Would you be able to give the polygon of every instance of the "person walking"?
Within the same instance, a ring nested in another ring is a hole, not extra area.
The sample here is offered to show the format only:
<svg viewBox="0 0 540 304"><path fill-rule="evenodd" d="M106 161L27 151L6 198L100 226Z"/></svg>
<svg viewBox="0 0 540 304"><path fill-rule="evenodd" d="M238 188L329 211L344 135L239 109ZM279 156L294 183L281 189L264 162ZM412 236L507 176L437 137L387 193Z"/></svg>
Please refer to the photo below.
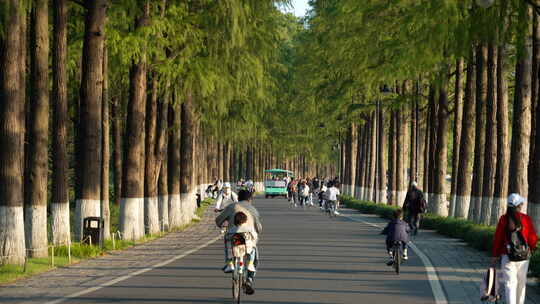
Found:
<svg viewBox="0 0 540 304"><path fill-rule="evenodd" d="M509 195L507 204L507 212L499 218L494 238L492 250L493 256L492 264L496 265L499 261L501 265L502 280L505 291L506 304L525 304L525 293L530 256L536 248L537 240L537 235L532 221L530 217L522 212L525 199L518 194L514 193Z"/></svg>
<svg viewBox="0 0 540 304"><path fill-rule="evenodd" d="M420 221L421 217L421 214L425 212L427 204L422 191L418 187L417 183L413 181L408 191L403 205L403 209L406 213L406 221L409 225L411 229L411 233L414 235L417 235Z"/></svg>

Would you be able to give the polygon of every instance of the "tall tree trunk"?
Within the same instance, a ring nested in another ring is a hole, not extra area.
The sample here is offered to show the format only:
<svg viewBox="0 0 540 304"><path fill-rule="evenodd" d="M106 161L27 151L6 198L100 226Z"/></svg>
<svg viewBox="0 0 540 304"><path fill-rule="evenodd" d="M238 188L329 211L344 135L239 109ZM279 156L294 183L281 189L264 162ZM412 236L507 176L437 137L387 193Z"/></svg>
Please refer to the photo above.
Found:
<svg viewBox="0 0 540 304"><path fill-rule="evenodd" d="M487 58L488 52L486 44L482 44L477 47L476 58L476 64L477 68L476 73L476 128L473 172L471 201L469 210L468 219L479 223L480 207L481 205L482 191L483 171L484 163L486 116L487 82L488 77L487 66Z"/></svg>
<svg viewBox="0 0 540 304"><path fill-rule="evenodd" d="M145 128L147 79L147 71L146 56L143 54L137 61L132 63L130 74L130 94L127 111L127 117L126 124L123 171L122 199L120 211L120 221L119 226L125 240L136 240L144 236L144 174ZM142 16L136 18L136 28L139 29L147 25L149 21L149 4L145 3Z"/></svg>
<svg viewBox="0 0 540 304"><path fill-rule="evenodd" d="M452 177L451 192L449 214L451 216L455 216L456 193L459 167L459 153L460 149L461 133L463 109L463 99L464 95L463 76L464 60L461 56L456 62L455 88L454 89L454 107L453 111L454 116L453 135L452 162Z"/></svg>
<svg viewBox="0 0 540 304"><path fill-rule="evenodd" d="M527 8L521 8L520 17L527 25L527 29L519 39L523 44L523 46L518 53L518 59L516 65L516 74L513 112L512 131L510 162L510 170L512 178L509 181L509 193L518 193L524 197L528 197L528 169L531 122L531 70L532 60L531 37L532 31L531 27L532 15L532 8L526 3L520 3ZM540 214L538 205L532 205L535 209L530 212L535 215ZM529 210L526 207L522 210Z"/></svg>
<svg viewBox="0 0 540 304"><path fill-rule="evenodd" d="M224 156L223 157L224 161L223 162L224 182L232 182L231 177L230 170L231 172L231 150L230 143L227 142L223 144L223 152Z"/></svg>
<svg viewBox="0 0 540 304"><path fill-rule="evenodd" d="M351 123L351 143L350 150L351 148L350 155L350 175L349 179L350 179L349 187L350 191L350 195L353 196L355 195L356 168L358 162L357 158L358 142L358 127L355 123Z"/></svg>
<svg viewBox="0 0 540 304"><path fill-rule="evenodd" d="M157 140L156 153L158 157L157 164L159 173L158 174L158 206L159 226L161 231L169 231L169 219L168 204L169 200L168 183L168 137L169 133L168 118L168 112L170 100L170 82L167 80L165 87L165 91L162 97L158 99L157 128Z"/></svg>
<svg viewBox="0 0 540 304"><path fill-rule="evenodd" d="M369 170L368 191L368 195L367 200L376 202L375 192L376 192L375 186L376 182L376 167L377 157L376 153L377 153L376 147L377 139L377 114L374 110L370 116L370 124L371 124L369 140L369 148L370 160L368 170Z"/></svg>
<svg viewBox="0 0 540 304"><path fill-rule="evenodd" d="M456 199L454 216L460 218L467 218L471 199L471 177L472 173L471 162L473 150L473 145L475 133L475 126L474 122L475 112L475 68L473 52L471 51L467 68L464 103L463 108L463 113L460 143L458 173L456 185Z"/></svg>
<svg viewBox="0 0 540 304"><path fill-rule="evenodd" d="M188 92L185 100L182 105L181 151L182 149L181 162L181 187L180 191L181 195L181 202L183 209L184 220L185 218L188 223L194 214L196 206L194 190L192 178L194 170L193 166L195 158L194 156L195 148L195 133L197 125L197 120L195 110L195 106L192 93Z"/></svg>
<svg viewBox="0 0 540 304"><path fill-rule="evenodd" d="M48 0L35 0L32 15L32 65L31 80L32 94L30 94L30 116L28 122L28 136L29 140L27 160L28 171L25 188L25 227L26 245L29 257L48 257L47 226L47 204L48 170L48 139L49 117L49 106L48 73L49 69L48 62L49 58L48 15Z"/></svg>
<svg viewBox="0 0 540 304"><path fill-rule="evenodd" d="M497 137L492 135L497 133L497 89L496 85L497 81L497 47L494 43L490 43L488 47L488 86L486 110L486 118L487 120L485 138L486 143L485 148L482 197L481 206L480 223L486 225L490 225L491 209L493 202L497 156Z"/></svg>
<svg viewBox="0 0 540 304"><path fill-rule="evenodd" d="M355 182L354 189L355 187L354 197L360 199L362 192L361 187L363 186L362 183L363 154L364 148L363 144L364 134L364 126L358 125L357 128L357 149L356 164L357 162L355 173Z"/></svg>
<svg viewBox="0 0 540 304"><path fill-rule="evenodd" d="M170 131L168 138L168 186L169 200L168 205L169 227L172 229L178 228L182 225L181 220L181 216L180 185L180 175L181 173L180 164L181 153L180 146L181 110L180 106L176 105L173 103L169 104L168 117L168 123Z"/></svg>
<svg viewBox="0 0 540 304"><path fill-rule="evenodd" d="M110 162L110 136L109 107L108 71L108 52L106 46L104 48L103 72L102 119L102 160L101 183L101 216L104 222L104 228L102 232L102 239L106 240L110 239L110 194L109 172Z"/></svg>
<svg viewBox="0 0 540 304"><path fill-rule="evenodd" d="M102 130L101 123L103 74L102 73L106 13L108 5L108 0L95 0L97 1L86 2L85 33L83 46L82 77L80 91L79 124L78 137L79 151L77 175L78 189L76 196L76 221L74 225L77 240L82 239L82 227L83 219L90 216L101 216L100 204L101 194Z"/></svg>
<svg viewBox="0 0 540 304"><path fill-rule="evenodd" d="M158 81L156 73L151 73L150 88L150 94L148 94L146 109L146 143L145 153L146 157L145 168L145 173L144 220L147 234L154 234L160 232L158 200L158 193L157 184L159 176L158 161L159 157L158 153L160 152L157 145L157 117L158 95Z"/></svg>
<svg viewBox="0 0 540 304"><path fill-rule="evenodd" d="M401 108L397 114L397 121L396 125L397 131L397 145L396 149L397 157L396 161L397 165L396 185L397 195L396 197L398 206L402 206L404 202L407 191L408 178L407 177L407 168L409 153L409 142L407 139L407 116L409 112L405 106L401 106ZM410 93L409 81L403 82L401 94L406 95Z"/></svg>
<svg viewBox="0 0 540 304"><path fill-rule="evenodd" d="M52 233L52 240L55 245L70 244L70 220L68 174L68 157L67 153L68 137L68 133L67 129L68 123L67 66L67 0L53 0L54 21L53 34L54 35L52 68L53 72L53 103L52 164L52 189L51 193Z"/></svg>
<svg viewBox="0 0 540 304"><path fill-rule="evenodd" d="M25 259L25 241L23 211L23 205L24 197L23 193L24 129L24 102L21 87L23 81L20 62L21 44L21 35L12 34L1 37L1 47L0 96L2 101L0 105L0 156L0 228L0 256L4 257L0 260L0 264L23 264ZM20 8L19 1L15 0L9 0L5 15L6 21L4 30L8 33L20 33L22 20L25 14Z"/></svg>
<svg viewBox="0 0 540 304"><path fill-rule="evenodd" d="M377 155L378 159L378 172L377 176L378 196L376 201L387 205L387 191L386 193L387 180L386 176L387 172L387 165L386 152L387 140L385 128L385 115L382 109L379 107L378 114L378 146L379 146Z"/></svg>
<svg viewBox="0 0 540 304"><path fill-rule="evenodd" d="M434 85L430 85L429 102L429 117L430 115L429 123L430 136L429 143L429 150L428 158L429 156L428 169L428 190L426 191L428 196L428 200L431 211L433 211L434 204L430 203L433 199L433 193L435 193L436 167L436 162L435 158L437 142L437 110L438 108L436 103L437 93Z"/></svg>
<svg viewBox="0 0 540 304"><path fill-rule="evenodd" d="M432 201L433 208L432 210L434 214L441 216L448 216L448 206L446 194L447 193L446 180L447 164L448 130L448 118L449 114L448 105L447 80L444 80L439 89L438 118L437 129L437 144L435 150L435 163L433 200ZM445 69L443 73L447 73L449 69ZM442 77L446 77L444 74Z"/></svg>
<svg viewBox="0 0 540 304"><path fill-rule="evenodd" d="M418 155L417 147L418 137L418 130L417 132L418 122L417 112L418 108L418 101L420 94L418 81L415 84L415 90L414 97L411 103L411 109L410 132L410 147L411 151L409 160L410 176L411 181L417 181L418 177L417 163Z"/></svg>
<svg viewBox="0 0 540 304"><path fill-rule="evenodd" d="M530 148L530 156L528 169L529 173L528 172L529 185L534 184L533 175L534 177L533 169L534 165L532 164L534 152L536 139L536 108L538 105L536 96L538 96L539 82L540 56L540 15L535 11L533 11L532 34L532 54L531 97L531 125ZM529 194L532 190L532 187L529 187Z"/></svg>
<svg viewBox="0 0 540 304"><path fill-rule="evenodd" d="M113 141L114 149L113 155L114 185L114 190L115 204L119 206L121 197L122 173L122 116L121 112L122 110L120 104L122 98L115 96L112 101L113 109L114 114L112 124Z"/></svg>
<svg viewBox="0 0 540 304"><path fill-rule="evenodd" d="M367 199L367 185L366 180L368 164L369 155L368 154L369 124L366 120L363 126L362 135L361 147L362 153L361 151L361 156L362 164L361 162L360 181L360 192L359 197L362 201Z"/></svg>
<svg viewBox="0 0 540 304"><path fill-rule="evenodd" d="M506 76L508 69L508 65L505 59L507 58L507 52L504 46L498 46L497 71L497 155L497 165L495 177L494 199L491 217L491 224L495 225L500 217L506 210L509 176L509 137L508 130L509 126L508 103L508 85ZM503 10L503 19L506 14Z"/></svg>
<svg viewBox="0 0 540 304"><path fill-rule="evenodd" d="M433 97L433 91L430 86L428 101L428 106L425 112L426 119L425 122L424 145L424 152L423 159L424 157L423 168L423 188L425 193L429 194L430 191L429 186L429 182L430 174L429 170L430 166L430 146L431 134L430 130L432 117L431 116L431 105Z"/></svg>
<svg viewBox="0 0 540 304"><path fill-rule="evenodd" d="M389 192L388 194L390 199L388 203L391 205L397 205L397 181L396 177L397 173L397 133L396 135L397 126L396 122L397 116L397 111L392 110L391 115L390 137L389 152L389 177L388 188Z"/></svg>

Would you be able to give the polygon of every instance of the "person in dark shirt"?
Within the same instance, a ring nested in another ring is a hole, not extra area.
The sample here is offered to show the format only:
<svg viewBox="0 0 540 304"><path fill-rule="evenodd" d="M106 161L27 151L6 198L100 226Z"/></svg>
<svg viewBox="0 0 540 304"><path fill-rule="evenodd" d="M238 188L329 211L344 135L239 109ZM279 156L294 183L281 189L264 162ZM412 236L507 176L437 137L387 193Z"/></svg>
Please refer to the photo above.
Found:
<svg viewBox="0 0 540 304"><path fill-rule="evenodd" d="M423 192L419 189L416 182L412 182L411 186L408 192L407 192L403 207L406 214L406 222L409 223L413 235L417 235L422 212L423 214L426 210L426 203Z"/></svg>
<svg viewBox="0 0 540 304"><path fill-rule="evenodd" d="M403 260L408 260L407 249L407 244L409 240L409 236L410 228L408 224L403 220L403 212L400 208L394 211L394 217L387 225L384 229L381 234L386 235L386 242L387 252L390 257L390 261L386 264L390 266L393 264L393 254L392 250L393 248L394 242L399 241L402 243L403 249Z"/></svg>

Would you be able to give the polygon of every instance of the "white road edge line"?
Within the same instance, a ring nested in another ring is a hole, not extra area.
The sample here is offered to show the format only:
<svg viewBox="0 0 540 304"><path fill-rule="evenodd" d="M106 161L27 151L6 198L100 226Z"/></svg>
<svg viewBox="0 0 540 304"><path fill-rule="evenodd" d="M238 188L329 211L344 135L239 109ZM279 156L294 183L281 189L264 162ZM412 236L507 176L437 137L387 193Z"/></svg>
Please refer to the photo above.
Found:
<svg viewBox="0 0 540 304"><path fill-rule="evenodd" d="M440 282L440 279L436 271L434 266L431 262L427 255L422 252L414 243L408 243L409 247L419 256L423 263L425 268L426 272L435 300L435 304L448 304L448 300ZM376 228L383 229L380 225L375 224L359 219L344 215L341 215L344 217L354 221L363 223Z"/></svg>
<svg viewBox="0 0 540 304"><path fill-rule="evenodd" d="M75 298L98 290L115 284L131 278L144 273L160 267L164 266L189 255L199 250L204 248L213 243L217 241L222 236L217 236L207 242L192 249L191 249L184 253L171 258L165 261L158 263L154 265L131 273L117 278L101 284L97 286L86 289L63 297L59 299L43 303L46 304L56 304L61 303L67 300Z"/></svg>

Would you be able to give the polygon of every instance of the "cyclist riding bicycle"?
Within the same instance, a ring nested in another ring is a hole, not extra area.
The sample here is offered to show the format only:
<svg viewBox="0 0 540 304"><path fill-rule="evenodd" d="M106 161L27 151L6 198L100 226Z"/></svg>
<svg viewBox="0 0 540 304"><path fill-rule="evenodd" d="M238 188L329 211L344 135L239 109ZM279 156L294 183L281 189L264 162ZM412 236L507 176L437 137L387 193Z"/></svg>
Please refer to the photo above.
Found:
<svg viewBox="0 0 540 304"><path fill-rule="evenodd" d="M339 207L339 199L341 194L339 189L338 188L339 184L333 182L329 182L328 188L326 191L326 197L327 203L331 203L335 204L335 212L334 210L335 215L339 215L338 209Z"/></svg>
<svg viewBox="0 0 540 304"><path fill-rule="evenodd" d="M234 264L229 254L229 243L231 235L242 231L246 231L253 234L253 249L250 253L250 258L247 265L248 273L246 284L246 293L252 294L254 290L253 288L254 278L256 271L257 260L256 245L258 240L258 236L262 231L262 226L259 213L251 203L252 197L250 192L246 190L240 190L238 193L238 200L240 201L228 205L215 219L216 225L220 228L224 226L225 222L229 223L228 231L225 236L225 246L224 250L226 266L222 268L225 273L234 272ZM242 213L246 215L245 220L240 221L238 225L231 225L235 223L235 218L238 213Z"/></svg>
<svg viewBox="0 0 540 304"><path fill-rule="evenodd" d="M238 197L236 193L231 190L231 184L227 182L223 184L223 191L218 195L215 208L213 211L218 212L225 208L225 207L231 203L238 202Z"/></svg>
<svg viewBox="0 0 540 304"><path fill-rule="evenodd" d="M395 210L393 215L394 217L387 225L381 233L381 234L386 235L386 246L390 259L387 263L388 267L394 264L392 248L395 242L398 241L402 243L403 256L403 260L408 260L407 249L407 244L409 240L409 236L410 228L408 224L403 219L403 211L400 209Z"/></svg>

